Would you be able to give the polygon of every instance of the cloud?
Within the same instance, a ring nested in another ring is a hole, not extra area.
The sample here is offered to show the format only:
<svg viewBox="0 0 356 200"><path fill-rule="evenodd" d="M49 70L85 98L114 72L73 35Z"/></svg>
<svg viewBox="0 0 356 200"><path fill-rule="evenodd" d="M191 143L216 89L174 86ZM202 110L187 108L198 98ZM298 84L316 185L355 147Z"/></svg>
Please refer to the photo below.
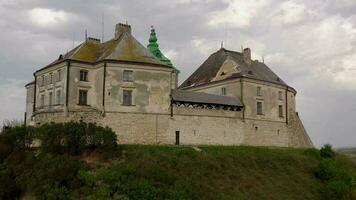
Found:
<svg viewBox="0 0 356 200"><path fill-rule="evenodd" d="M225 25L230 27L239 28L246 28L250 26L252 20L259 11L268 3L268 0L254 0L250 1L240 0L225 0L224 2L228 4L227 8L223 10L219 10L212 13L211 12L212 16L208 22L208 25L214 27L220 27Z"/></svg>
<svg viewBox="0 0 356 200"><path fill-rule="evenodd" d="M35 8L28 11L29 18L34 25L42 27L53 26L60 26L67 22L70 18L70 14L66 12L61 10L57 11L49 9L43 8Z"/></svg>
<svg viewBox="0 0 356 200"><path fill-rule="evenodd" d="M5 119L6 120L18 119L22 120L25 110L25 102L24 98L26 95L24 86L25 82L24 80L6 79L4 79L0 77L0 82L2 83L0 86L0 96L2 97L0 109L0 124L1 126Z"/></svg>

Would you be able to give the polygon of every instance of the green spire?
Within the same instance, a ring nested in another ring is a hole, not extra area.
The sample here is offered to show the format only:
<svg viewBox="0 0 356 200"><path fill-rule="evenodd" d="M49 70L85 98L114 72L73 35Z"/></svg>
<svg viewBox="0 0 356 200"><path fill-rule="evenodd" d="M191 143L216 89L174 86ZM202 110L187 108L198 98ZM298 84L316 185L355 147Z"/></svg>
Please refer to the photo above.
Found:
<svg viewBox="0 0 356 200"><path fill-rule="evenodd" d="M168 58L164 56L162 52L160 51L159 46L157 42L157 38L154 27L152 25L151 28L151 32L149 40L149 43L147 47L152 54L161 61L166 64L173 67L179 74L179 70L174 67L172 63Z"/></svg>

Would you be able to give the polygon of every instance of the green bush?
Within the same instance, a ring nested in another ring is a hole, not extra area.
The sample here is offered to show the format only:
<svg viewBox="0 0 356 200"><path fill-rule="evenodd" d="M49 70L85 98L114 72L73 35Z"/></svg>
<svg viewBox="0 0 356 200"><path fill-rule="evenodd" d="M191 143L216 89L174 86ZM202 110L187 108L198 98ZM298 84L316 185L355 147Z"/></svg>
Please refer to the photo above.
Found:
<svg viewBox="0 0 356 200"><path fill-rule="evenodd" d="M20 195L21 191L19 187L16 184L15 179L14 181L14 176L11 170L3 166L0 166L0 199L14 199Z"/></svg>
<svg viewBox="0 0 356 200"><path fill-rule="evenodd" d="M323 146L320 150L320 156L323 158L331 158L335 156L335 152L332 150L332 146L329 144L327 144Z"/></svg>
<svg viewBox="0 0 356 200"><path fill-rule="evenodd" d="M110 128L97 126L96 124L90 123L89 124L85 123L69 122L70 123L58 124L53 123L49 124L45 124L38 128L38 134L41 141L41 147L44 152L61 153L66 152L72 155L79 155L87 148L93 149L98 148L103 148L111 152L117 145L117 137L115 133Z"/></svg>
<svg viewBox="0 0 356 200"><path fill-rule="evenodd" d="M349 198L350 192L350 187L345 181L339 180L333 180L331 181L326 183L326 185L322 187L321 191L324 198L330 200L336 200L351 199Z"/></svg>
<svg viewBox="0 0 356 200"><path fill-rule="evenodd" d="M17 150L20 149L24 149L30 147L35 136L34 127L27 126L17 126L15 127L7 127L9 128L3 130L0 135L0 140L2 144L6 144Z"/></svg>
<svg viewBox="0 0 356 200"><path fill-rule="evenodd" d="M333 160L329 159L325 159L321 160L317 167L315 172L315 176L319 179L323 181L327 181L332 179L332 178L336 177L337 171L336 171L337 169Z"/></svg>

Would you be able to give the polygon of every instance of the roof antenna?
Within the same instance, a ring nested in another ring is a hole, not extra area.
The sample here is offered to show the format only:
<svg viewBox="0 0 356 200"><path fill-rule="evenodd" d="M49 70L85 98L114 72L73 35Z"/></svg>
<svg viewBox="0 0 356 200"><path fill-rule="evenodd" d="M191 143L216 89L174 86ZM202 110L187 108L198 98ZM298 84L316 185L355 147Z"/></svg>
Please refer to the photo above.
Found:
<svg viewBox="0 0 356 200"><path fill-rule="evenodd" d="M74 48L75 42L75 32L73 32L73 39L72 44L72 48Z"/></svg>
<svg viewBox="0 0 356 200"><path fill-rule="evenodd" d="M228 32L227 29L226 20L225 22L225 47L227 48Z"/></svg>
<svg viewBox="0 0 356 200"><path fill-rule="evenodd" d="M85 40L87 40L87 29L85 29Z"/></svg>
<svg viewBox="0 0 356 200"><path fill-rule="evenodd" d="M265 63L265 60L263 55L262 58L262 62Z"/></svg>
<svg viewBox="0 0 356 200"><path fill-rule="evenodd" d="M243 46L242 44L241 46L241 53L243 54L244 51Z"/></svg>
<svg viewBox="0 0 356 200"><path fill-rule="evenodd" d="M101 39L103 43L104 41L104 13L102 13L102 25L101 23L102 27L101 25L102 31L102 38Z"/></svg>
<svg viewBox="0 0 356 200"><path fill-rule="evenodd" d="M224 46L223 41L221 41L221 49L225 47L222 46Z"/></svg>

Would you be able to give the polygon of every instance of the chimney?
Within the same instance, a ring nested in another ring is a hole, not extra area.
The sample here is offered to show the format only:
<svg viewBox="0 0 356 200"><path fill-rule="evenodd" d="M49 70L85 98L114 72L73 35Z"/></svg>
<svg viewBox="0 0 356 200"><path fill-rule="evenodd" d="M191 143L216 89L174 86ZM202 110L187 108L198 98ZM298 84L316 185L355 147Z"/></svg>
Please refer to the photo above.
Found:
<svg viewBox="0 0 356 200"><path fill-rule="evenodd" d="M249 65L251 65L252 61L251 60L251 52L250 48L245 48L243 51L243 58L246 64L247 63Z"/></svg>
<svg viewBox="0 0 356 200"><path fill-rule="evenodd" d="M116 23L115 36L116 40L118 37L124 33L132 34L131 33L131 26L127 24L118 23L117 25Z"/></svg>

